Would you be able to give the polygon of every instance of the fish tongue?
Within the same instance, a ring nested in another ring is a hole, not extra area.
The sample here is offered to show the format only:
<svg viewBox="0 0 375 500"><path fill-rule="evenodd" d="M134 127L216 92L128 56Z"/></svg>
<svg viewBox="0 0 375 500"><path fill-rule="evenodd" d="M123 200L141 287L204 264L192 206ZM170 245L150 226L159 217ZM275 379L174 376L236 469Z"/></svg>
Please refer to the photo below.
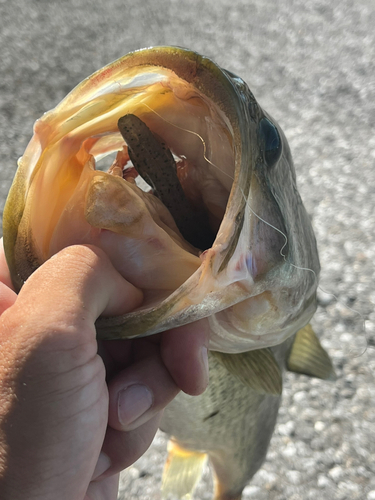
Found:
<svg viewBox="0 0 375 500"><path fill-rule="evenodd" d="M97 238L91 242L106 251L116 269L127 279L142 290L160 289L173 291L177 288L193 274L200 265L200 259L190 251L184 244L184 240L169 226L161 220L167 210L158 199L149 194L142 191L135 185L128 182L117 176L97 171L93 176L86 192L85 219L92 227L100 229ZM152 198L159 207L148 202L148 198Z"/></svg>

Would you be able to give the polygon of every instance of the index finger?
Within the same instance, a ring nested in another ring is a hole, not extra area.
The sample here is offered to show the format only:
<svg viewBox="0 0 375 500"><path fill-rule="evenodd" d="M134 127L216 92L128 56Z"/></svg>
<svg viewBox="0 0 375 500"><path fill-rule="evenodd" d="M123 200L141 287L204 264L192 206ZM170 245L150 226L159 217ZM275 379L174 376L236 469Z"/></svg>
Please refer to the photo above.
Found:
<svg viewBox="0 0 375 500"><path fill-rule="evenodd" d="M13 286L11 280L9 271L4 252L3 244L3 240L1 237L0 242L0 315L14 303L17 297L16 293L14 291Z"/></svg>
<svg viewBox="0 0 375 500"><path fill-rule="evenodd" d="M1 236L0 241L0 282L4 283L7 287L13 290L14 290L8 266L5 255L3 243L3 239Z"/></svg>
<svg viewBox="0 0 375 500"><path fill-rule="evenodd" d="M8 323L8 329L12 330L12 335L18 334L28 336L30 346L30 339L40 340L49 336L52 331L56 333L52 336L61 343L66 343L95 342L95 320L102 314L110 316L123 314L132 310L142 302L142 292L128 282L118 273L102 250L94 247L77 245L66 248L47 261L32 274L24 284L12 309L12 315L7 315ZM27 317L27 328L23 328L22 322ZM21 328L16 328L19 322Z"/></svg>
<svg viewBox="0 0 375 500"><path fill-rule="evenodd" d="M207 319L203 319L189 324L163 332L161 343L161 355L164 363L168 369L177 386L186 393L192 395L199 395L206 389L209 377L208 358L209 328Z"/></svg>

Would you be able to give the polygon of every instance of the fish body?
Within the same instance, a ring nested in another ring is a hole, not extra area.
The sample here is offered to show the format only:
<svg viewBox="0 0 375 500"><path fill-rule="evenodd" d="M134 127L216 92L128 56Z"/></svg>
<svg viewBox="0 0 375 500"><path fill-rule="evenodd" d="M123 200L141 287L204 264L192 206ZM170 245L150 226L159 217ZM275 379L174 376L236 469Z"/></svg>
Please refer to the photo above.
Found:
<svg viewBox="0 0 375 500"><path fill-rule="evenodd" d="M211 354L209 358L210 384L202 396L192 397L182 393L166 408L160 428L171 436L172 443L176 443L180 449L205 453L212 466L215 480L215 499L220 500L240 499L243 489L264 461L275 425L282 394L269 394L255 390L242 382ZM182 498L191 492L183 489L185 482L180 478L189 473L183 469L188 466L187 462L181 465L171 478L167 465L164 474L163 488L166 497L171 492ZM272 353L278 361L281 370L285 369L285 360L293 339L287 339L284 343L272 348ZM194 479L198 481L202 470L199 471ZM194 483L188 486L193 489Z"/></svg>
<svg viewBox="0 0 375 500"><path fill-rule="evenodd" d="M296 334L277 346L267 349L251 351L240 355L209 352L210 383L206 391L200 396L194 397L181 393L168 406L165 410L160 428L170 436L169 457L166 463L163 476L163 491L165 498L171 493L181 499L192 493L201 476L205 458L209 459L214 477L214 500L240 500L244 488L263 463L274 429L281 400L282 384L282 374L286 369L322 379L334 380L335 376L330 358L321 346L310 325L308 325ZM245 363L250 356L250 365L254 368L249 370L249 363Z"/></svg>
<svg viewBox="0 0 375 500"><path fill-rule="evenodd" d="M33 136L19 165L4 211L4 247L14 286L18 290L39 265L63 248L73 244L93 244L103 249L121 275L143 291L144 301L138 309L123 316L97 320L98 339L137 338L204 318L209 323L211 384L205 394L195 399L181 394L167 409L162 427L173 436L174 450L186 450L172 454L165 477L166 491L183 491L167 485L189 483L189 495L206 453L214 466L217 482L216 498L239 498L243 487L263 461L274 426L281 393L283 369L291 358L290 369L314 376L316 363L321 361L317 376L330 376L332 366L312 332L292 337L306 326L316 309L316 291L320 266L313 229L297 190L295 173L288 143L277 122L262 109L244 81L197 53L176 47L156 47L130 53L85 79L55 108L36 121ZM111 153L118 154L107 172L97 170L97 163Z"/></svg>

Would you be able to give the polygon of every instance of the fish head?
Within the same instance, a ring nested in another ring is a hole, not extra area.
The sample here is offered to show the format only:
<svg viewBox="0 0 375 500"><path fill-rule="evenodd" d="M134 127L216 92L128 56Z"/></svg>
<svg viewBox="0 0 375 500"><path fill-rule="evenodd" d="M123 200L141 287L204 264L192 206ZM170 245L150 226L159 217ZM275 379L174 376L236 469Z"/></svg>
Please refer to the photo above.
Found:
<svg viewBox="0 0 375 500"><path fill-rule="evenodd" d="M131 338L148 335L207 317L211 332L211 349L225 352L240 352L279 344L307 323L315 311L319 261L312 227L297 190L295 173L289 147L281 128L259 105L244 81L198 53L175 47L156 47L131 53L95 73L80 84L54 109L46 113L35 123L34 134L21 159L4 210L4 247L14 286L18 290L34 270L64 247L75 244L92 244L104 249L118 272L143 291L144 301L138 309L123 316L99 319L97 323L98 338ZM136 147L132 147L130 133L123 130L124 122L140 126ZM154 139L172 163L165 172L161 157L153 154ZM137 169L137 155L150 171L141 178ZM99 170L100 166L113 153L115 158L108 171ZM144 152L151 148L151 162ZM188 233L181 227L187 221Z"/></svg>

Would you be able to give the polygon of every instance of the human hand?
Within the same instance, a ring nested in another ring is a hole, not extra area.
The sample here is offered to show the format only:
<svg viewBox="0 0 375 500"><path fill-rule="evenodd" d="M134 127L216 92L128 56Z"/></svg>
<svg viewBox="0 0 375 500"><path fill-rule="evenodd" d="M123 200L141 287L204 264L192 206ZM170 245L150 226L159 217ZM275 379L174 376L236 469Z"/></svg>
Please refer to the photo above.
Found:
<svg viewBox="0 0 375 500"><path fill-rule="evenodd" d="M99 356L94 323L99 315L117 315L131 311L141 303L143 294L119 275L103 252L93 247L76 246L67 248L41 266L27 281L18 296L13 292L4 254L0 249L0 356L0 489L2 500L34 499L113 500L117 498L118 472L136 461L149 447L157 429L162 410L181 389L192 395L203 392L208 382L207 361L208 334L205 320L147 338L128 341L108 341L99 343Z"/></svg>

